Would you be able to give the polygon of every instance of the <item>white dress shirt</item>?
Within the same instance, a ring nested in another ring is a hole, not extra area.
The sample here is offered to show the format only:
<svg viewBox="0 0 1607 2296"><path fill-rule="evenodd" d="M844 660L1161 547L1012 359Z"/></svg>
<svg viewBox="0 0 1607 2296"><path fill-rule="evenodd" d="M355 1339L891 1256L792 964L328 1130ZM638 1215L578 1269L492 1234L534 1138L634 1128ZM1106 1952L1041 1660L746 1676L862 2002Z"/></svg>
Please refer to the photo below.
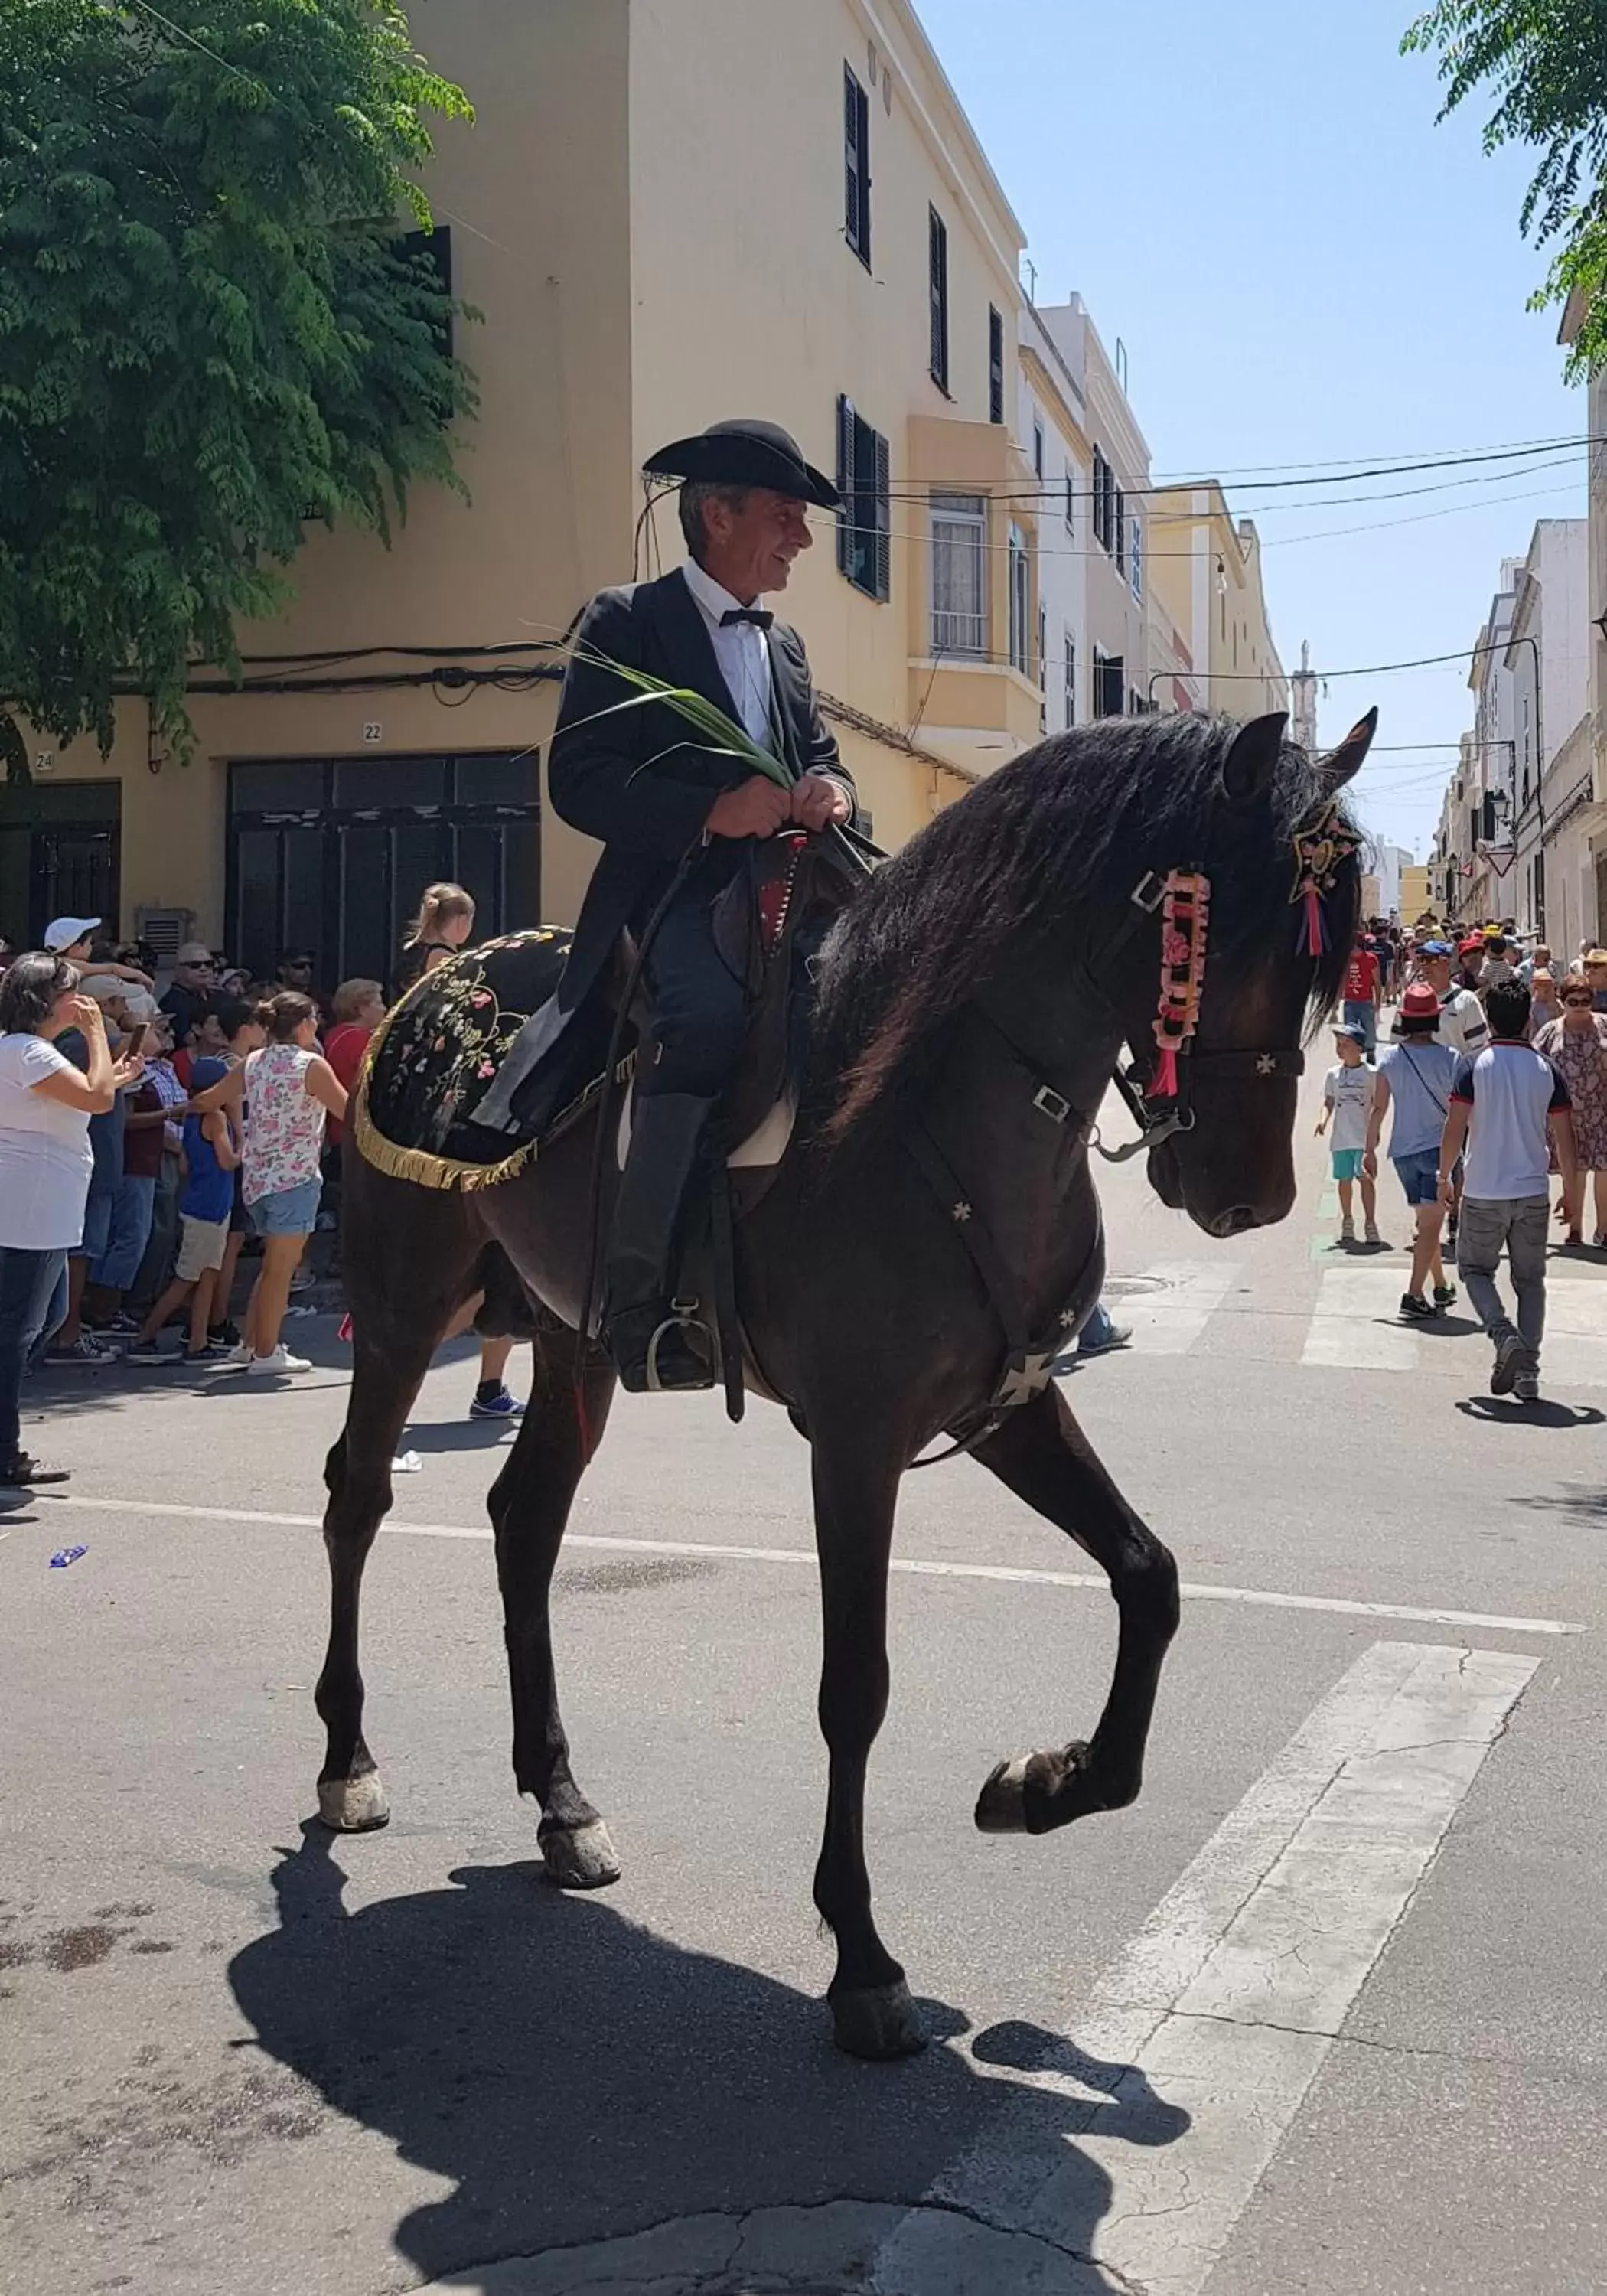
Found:
<svg viewBox="0 0 1607 2296"><path fill-rule="evenodd" d="M739 723L752 740L774 752L776 742L771 718L772 671L767 634L752 622L738 622L722 627L722 615L741 609L743 603L726 591L694 562L689 561L679 570L709 628L716 661L734 701Z"/></svg>

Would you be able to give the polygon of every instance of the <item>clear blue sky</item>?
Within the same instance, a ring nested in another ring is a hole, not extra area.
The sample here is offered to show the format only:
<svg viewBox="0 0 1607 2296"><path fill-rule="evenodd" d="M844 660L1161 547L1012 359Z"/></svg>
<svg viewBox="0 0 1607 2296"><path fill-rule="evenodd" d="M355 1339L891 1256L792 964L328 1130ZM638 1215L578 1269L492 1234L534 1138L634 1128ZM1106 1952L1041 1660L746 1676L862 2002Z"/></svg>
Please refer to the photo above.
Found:
<svg viewBox="0 0 1607 2296"><path fill-rule="evenodd" d="M1435 126L1439 86L1431 59L1397 53L1412 1L1137 0L1099 10L1049 0L915 0L921 17L1023 225L1044 303L1081 291L1108 346L1127 345L1130 393L1159 476L1496 447L1583 431L1584 394L1563 389L1555 314L1525 310L1545 259L1517 231L1528 154L1481 152L1482 108ZM1253 515L1264 538L1271 624L1286 668L1308 637L1316 668L1389 662L1472 646L1505 556L1523 554L1534 519L1584 513L1584 463L1392 501L1324 503L1322 486L1259 495L1251 480L1229 480L1229 502ZM1330 742L1376 701L1382 744L1452 742L1472 718L1466 660L1445 668L1332 682L1321 705L1320 736ZM1453 750L1376 755L1357 786L1367 824L1425 857ZM1437 484L1467 474L1435 472L1332 488L1349 496ZM1377 530L1319 540L1285 540L1365 524Z"/></svg>

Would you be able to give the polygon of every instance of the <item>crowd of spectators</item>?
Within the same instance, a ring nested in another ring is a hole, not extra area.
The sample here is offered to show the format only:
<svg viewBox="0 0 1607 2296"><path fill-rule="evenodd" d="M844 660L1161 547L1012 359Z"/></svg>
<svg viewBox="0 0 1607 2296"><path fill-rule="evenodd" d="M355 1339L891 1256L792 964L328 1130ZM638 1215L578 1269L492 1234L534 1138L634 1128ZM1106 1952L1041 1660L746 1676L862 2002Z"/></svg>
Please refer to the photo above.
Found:
<svg viewBox="0 0 1607 2296"><path fill-rule="evenodd" d="M313 1368L286 1347L282 1332L292 1292L312 1281L301 1265L310 1237L324 1229L337 1251L340 1128L368 1041L387 1009L387 984L356 977L321 995L316 951L283 951L271 980L254 978L200 941L179 947L166 971L144 945L114 946L99 937L100 919L64 916L48 925L39 951L22 954L0 942L0 1488L63 1479L22 1447L18 1398L29 1365L208 1369L279 1383ZM396 965L398 988L452 956L471 936L475 905L460 886L430 887ZM503 1381L506 1346L485 1349L471 1414L501 1420L521 1412ZM242 1312L234 1314L241 1258L249 1252L257 1267Z"/></svg>

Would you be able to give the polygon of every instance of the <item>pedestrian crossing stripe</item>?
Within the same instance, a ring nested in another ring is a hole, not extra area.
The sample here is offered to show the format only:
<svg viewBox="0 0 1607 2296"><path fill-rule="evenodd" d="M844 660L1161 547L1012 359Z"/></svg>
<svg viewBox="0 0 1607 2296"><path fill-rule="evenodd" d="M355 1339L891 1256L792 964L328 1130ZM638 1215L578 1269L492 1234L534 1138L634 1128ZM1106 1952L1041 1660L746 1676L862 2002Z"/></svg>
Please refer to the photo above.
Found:
<svg viewBox="0 0 1607 2296"><path fill-rule="evenodd" d="M1327 1269L1324 1273L1301 1357L1302 1363L1318 1366L1410 1371L1434 1365L1461 1370L1469 1355L1481 1358L1489 1347L1463 1298L1450 1313L1469 1329L1433 1332L1398 1322L1398 1308L1404 1284L1399 1267L1365 1266ZM1607 1385L1607 1283L1588 1277L1550 1275L1546 1286L1546 1322L1542 1357L1546 1376L1561 1384ZM1510 1288L1504 1275L1498 1279L1510 1302Z"/></svg>
<svg viewBox="0 0 1607 2296"><path fill-rule="evenodd" d="M1239 1262L1214 1260L1164 1262L1144 1271L1143 1282L1160 1287L1154 1292L1119 1300L1119 1319L1132 1329L1132 1346L1144 1353L1176 1356L1188 1352L1241 1275Z"/></svg>
<svg viewBox="0 0 1607 2296"><path fill-rule="evenodd" d="M1445 1317L1427 1326L1402 1324L1398 1311L1408 1273L1404 1252L1323 1267L1298 1350L1297 1362L1308 1368L1398 1372L1437 1370L1482 1384L1488 1367L1488 1344L1463 1294ZM1240 1292L1232 1312L1250 1321L1275 1316L1282 1330L1291 1331L1291 1307L1282 1278L1267 1280L1275 1300L1243 1293L1243 1262L1213 1259L1157 1262L1136 1277L1132 1295L1117 1277L1106 1305L1130 1331L1133 1352L1177 1357L1192 1352L1231 1293ZM1599 1276L1550 1273L1542 1371L1549 1384L1607 1388L1607 1281ZM1293 1346L1293 1331L1277 1349L1286 1361ZM1498 1280L1510 1300L1510 1285L1504 1271Z"/></svg>

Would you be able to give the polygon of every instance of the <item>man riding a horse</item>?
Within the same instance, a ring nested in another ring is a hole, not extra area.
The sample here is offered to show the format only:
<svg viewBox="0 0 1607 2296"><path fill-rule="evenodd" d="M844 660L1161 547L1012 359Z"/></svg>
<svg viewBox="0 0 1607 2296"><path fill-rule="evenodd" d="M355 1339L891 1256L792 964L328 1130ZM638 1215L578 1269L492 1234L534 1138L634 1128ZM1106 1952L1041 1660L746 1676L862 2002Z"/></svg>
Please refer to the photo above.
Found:
<svg viewBox="0 0 1607 2296"><path fill-rule="evenodd" d="M614 1208L606 1266L605 1337L623 1385L631 1391L709 1387L715 1376L710 1333L674 1296L676 1262L703 1167L709 1119L741 1058L746 1021L745 988L716 944L713 911L720 896L749 865L755 844L790 824L815 832L853 818L855 788L821 719L801 640L758 602L786 586L795 557L812 544L805 507L838 508L839 492L778 425L737 419L676 442L649 459L648 473L680 478L679 515L689 554L686 564L656 581L599 592L584 613L567 675L548 766L552 806L564 822L603 842L558 993L521 1031L475 1120L522 1136L540 1128L544 1069L568 1021L603 980L623 932L647 945L644 974L652 1012L652 1041L638 1066L629 1148ZM791 790L692 742L690 727L666 704L618 709L633 690L611 668L616 663L698 692L792 770Z"/></svg>

